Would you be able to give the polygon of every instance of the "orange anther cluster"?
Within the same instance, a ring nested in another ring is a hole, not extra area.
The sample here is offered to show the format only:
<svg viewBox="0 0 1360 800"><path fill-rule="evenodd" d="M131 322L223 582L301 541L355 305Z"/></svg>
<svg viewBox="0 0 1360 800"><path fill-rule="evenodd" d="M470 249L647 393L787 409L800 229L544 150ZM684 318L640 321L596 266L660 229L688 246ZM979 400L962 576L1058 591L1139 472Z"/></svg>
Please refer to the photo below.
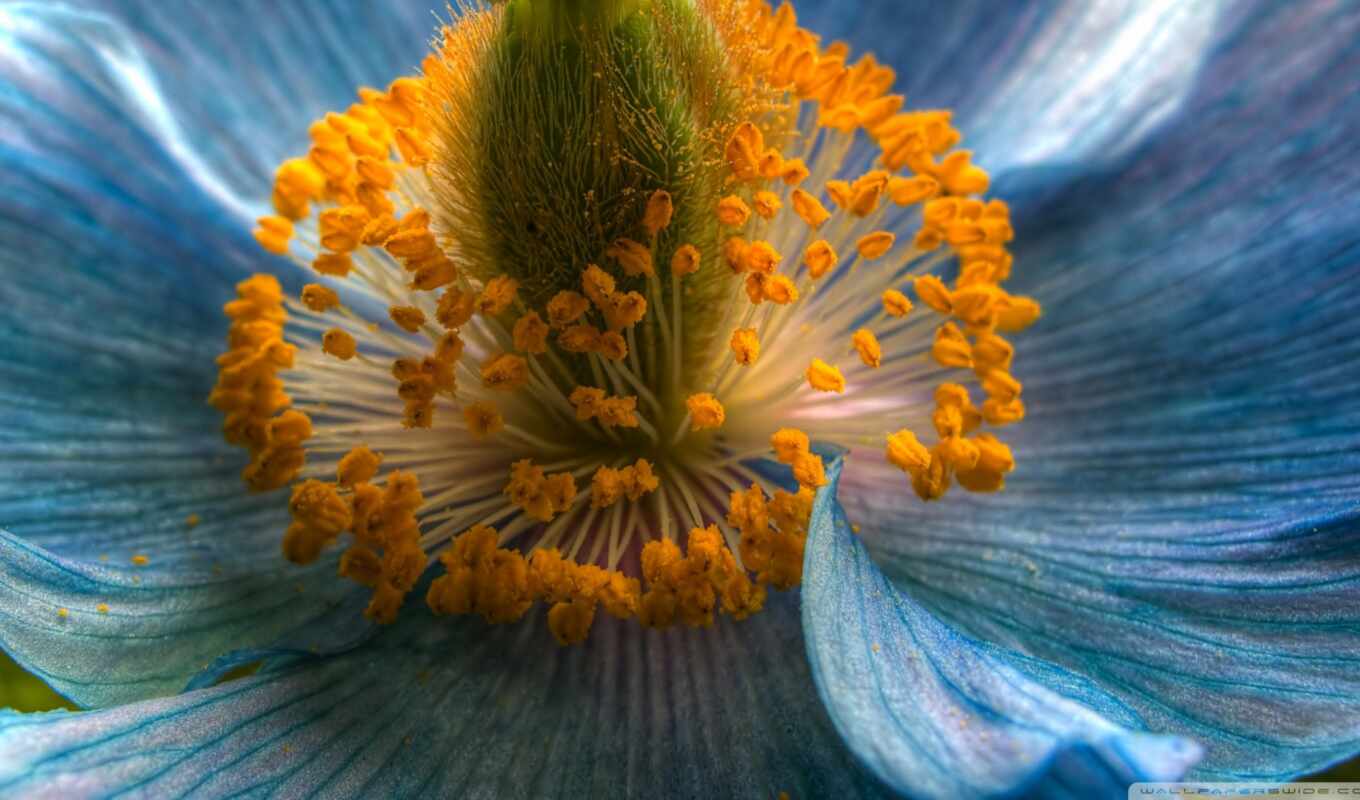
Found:
<svg viewBox="0 0 1360 800"><path fill-rule="evenodd" d="M637 403L637 396L608 396L602 388L578 386L570 395L568 399L575 408L576 418L581 421L596 420L601 425L608 428L617 427L633 428L640 424L636 413Z"/></svg>
<svg viewBox="0 0 1360 800"><path fill-rule="evenodd" d="M514 463L511 468L510 479L504 490L505 495L530 518L543 522L549 522L557 515L569 509L576 495L576 485L571 472L561 472L548 475L528 458Z"/></svg>
<svg viewBox="0 0 1360 800"><path fill-rule="evenodd" d="M639 458L631 465L616 469L605 466L598 467L592 478L591 491L591 504L595 509L608 507L624 499L635 502L658 488L660 484L650 462Z"/></svg>
<svg viewBox="0 0 1360 800"><path fill-rule="evenodd" d="M228 337L228 351L217 357L218 379L208 401L225 415L223 430L227 441L247 449L252 459L241 475L252 491L267 491L285 486L299 473L306 459L302 443L312 434L308 417L297 411L284 411L292 403L276 373L293 366L295 347L283 341L283 325L287 318L280 284L270 275L256 275L237 284L237 299L227 303L224 310L231 321Z"/></svg>

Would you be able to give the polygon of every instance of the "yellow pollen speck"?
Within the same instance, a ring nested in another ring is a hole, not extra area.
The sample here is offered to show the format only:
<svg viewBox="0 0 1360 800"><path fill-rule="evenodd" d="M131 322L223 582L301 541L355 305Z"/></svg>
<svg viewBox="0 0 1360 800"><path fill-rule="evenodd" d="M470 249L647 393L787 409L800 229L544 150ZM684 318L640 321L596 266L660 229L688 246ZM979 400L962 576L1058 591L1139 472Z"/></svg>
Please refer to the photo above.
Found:
<svg viewBox="0 0 1360 800"><path fill-rule="evenodd" d="M59 618L64 619L68 618L69 614L69 610L64 607L57 609L57 614Z"/></svg>
<svg viewBox="0 0 1360 800"><path fill-rule="evenodd" d="M691 417L692 425L691 429L696 431L700 430L720 427L725 420L725 410L719 401L710 393L698 393L688 397L686 403Z"/></svg>
<svg viewBox="0 0 1360 800"><path fill-rule="evenodd" d="M201 521L200 515L196 513L191 513L185 517L184 523L186 527L191 529L197 526Z"/></svg>
<svg viewBox="0 0 1360 800"><path fill-rule="evenodd" d="M814 359L806 372L807 381L813 388L819 391L840 393L844 391L846 383L844 377L837 368L819 359Z"/></svg>
<svg viewBox="0 0 1360 800"><path fill-rule="evenodd" d="M110 609L109 605L105 603L99 603L96 607L96 611L100 614L107 614Z"/></svg>
<svg viewBox="0 0 1360 800"><path fill-rule="evenodd" d="M135 554L130 559L133 564L139 566L143 566L149 563L149 560L147 556L140 554Z"/></svg>

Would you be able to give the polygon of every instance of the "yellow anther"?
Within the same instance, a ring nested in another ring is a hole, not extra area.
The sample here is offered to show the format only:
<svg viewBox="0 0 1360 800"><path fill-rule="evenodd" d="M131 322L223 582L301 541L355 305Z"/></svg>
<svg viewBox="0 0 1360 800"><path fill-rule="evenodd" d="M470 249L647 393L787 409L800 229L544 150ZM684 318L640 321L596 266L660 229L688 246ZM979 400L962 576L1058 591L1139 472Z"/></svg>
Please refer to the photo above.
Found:
<svg viewBox="0 0 1360 800"><path fill-rule="evenodd" d="M596 387L578 386L570 393L569 400L575 408L577 420L585 421L595 418L606 395L604 390Z"/></svg>
<svg viewBox="0 0 1360 800"><path fill-rule="evenodd" d="M941 314L952 314L953 309L949 291L938 277L931 275L924 275L914 279L913 287L919 299L929 307Z"/></svg>
<svg viewBox="0 0 1360 800"><path fill-rule="evenodd" d="M912 431L904 428L887 437L886 458L890 463L907 473L914 476L928 468L931 460L930 451L920 442Z"/></svg>
<svg viewBox="0 0 1360 800"><path fill-rule="evenodd" d="M838 263L838 257L831 245L824 239L820 239L810 244L805 250L803 260L812 279L818 280L835 268Z"/></svg>
<svg viewBox="0 0 1360 800"><path fill-rule="evenodd" d="M282 216L267 216L261 218L257 221L258 227L254 230L253 235L262 248L271 253L283 255L288 252L289 244L293 231L293 226L290 220Z"/></svg>
<svg viewBox="0 0 1360 800"><path fill-rule="evenodd" d="M795 480L802 486L814 489L826 485L827 481L821 457L813 453L807 452L797 455L791 464Z"/></svg>
<svg viewBox="0 0 1360 800"><path fill-rule="evenodd" d="M868 329L861 328L852 335L852 345L864 364L872 368L880 367L882 356L881 347L875 335Z"/></svg>
<svg viewBox="0 0 1360 800"><path fill-rule="evenodd" d="M743 122L738 126L729 139L725 148L725 157L736 178L743 181L755 180L760 177L760 160L765 151L763 136L760 130L751 122Z"/></svg>
<svg viewBox="0 0 1360 800"><path fill-rule="evenodd" d="M762 153L758 163L757 170L761 177L773 179L782 175L784 163L782 154L772 148L768 148Z"/></svg>
<svg viewBox="0 0 1360 800"><path fill-rule="evenodd" d="M830 218L830 214L816 197L801 189L795 189L792 195L793 208L800 218L810 227L814 229L819 228Z"/></svg>
<svg viewBox="0 0 1360 800"><path fill-rule="evenodd" d="M1020 421L1024 417L1025 409L1022 401L1018 397L1009 401L1002 401L995 398L991 398L983 402L981 409L981 414L988 423L999 427Z"/></svg>
<svg viewBox="0 0 1360 800"><path fill-rule="evenodd" d="M744 271L768 275L773 274L783 256L767 241L755 241L745 248L742 258L742 264Z"/></svg>
<svg viewBox="0 0 1360 800"><path fill-rule="evenodd" d="M340 575L368 588L376 588L382 579L382 561L378 554L368 547L361 545L353 545L342 554L339 564L338 571Z"/></svg>
<svg viewBox="0 0 1360 800"><path fill-rule="evenodd" d="M492 356L483 362L480 369L483 385L491 389L501 391L512 391L523 387L528 381L528 365L523 357L508 352Z"/></svg>
<svg viewBox="0 0 1360 800"><path fill-rule="evenodd" d="M948 465L937 448L930 451L930 462L926 467L910 475L913 489L922 500L929 501L940 499L947 491L949 487L950 475Z"/></svg>
<svg viewBox="0 0 1360 800"><path fill-rule="evenodd" d="M720 427L725 420L725 410L719 401L710 393L699 393L688 396L686 403L691 419L691 430L695 431Z"/></svg>
<svg viewBox="0 0 1360 800"><path fill-rule="evenodd" d="M855 245L860 256L868 260L873 260L881 257L889 251L895 242L894 234L884 231L875 231L860 238Z"/></svg>
<svg viewBox="0 0 1360 800"><path fill-rule="evenodd" d="M437 254L439 250L437 242L433 234L427 228L416 228L400 229L386 239L383 245L386 251L394 257L400 259L413 259L426 257Z"/></svg>
<svg viewBox="0 0 1360 800"><path fill-rule="evenodd" d="M557 340L560 347L568 352L577 353L590 353L599 351L601 340L601 331L590 324L577 324L569 326L561 331Z"/></svg>
<svg viewBox="0 0 1360 800"><path fill-rule="evenodd" d="M999 304L996 326L998 330L1009 332L1020 331L1028 327L1038 319L1041 313L1040 305L1034 300L1027 297L1007 296Z"/></svg>
<svg viewBox="0 0 1360 800"><path fill-rule="evenodd" d="M850 194L846 207L847 211L856 217L866 217L876 209L880 199L886 190L888 185L889 177L887 171L875 170L860 177L850 187Z"/></svg>
<svg viewBox="0 0 1360 800"><path fill-rule="evenodd" d="M600 334L597 353L604 358L616 361L620 361L626 357L628 353L627 343L623 336L616 331L607 331Z"/></svg>
<svg viewBox="0 0 1360 800"><path fill-rule="evenodd" d="M382 460L382 455L373 451L366 446L360 445L350 450L339 462L337 468L337 484L343 488L352 488L355 484L370 482L376 475Z"/></svg>
<svg viewBox="0 0 1360 800"><path fill-rule="evenodd" d="M784 428L777 431L771 438L771 446L780 462L790 464L801 454L810 452L810 441L808 435L800 430L791 428Z"/></svg>
<svg viewBox="0 0 1360 800"><path fill-rule="evenodd" d="M436 344L434 358L446 364L455 364L461 357L464 346L463 342L457 332L449 331L442 336Z"/></svg>
<svg viewBox="0 0 1360 800"><path fill-rule="evenodd" d="M683 244L675 252L671 261L671 268L672 274L681 277L692 274L698 271L700 264L700 252L693 244Z"/></svg>
<svg viewBox="0 0 1360 800"><path fill-rule="evenodd" d="M659 479L654 472L651 463L643 459L637 459L632 466L624 468L625 489L629 500L635 502L658 488L660 484Z"/></svg>
<svg viewBox="0 0 1360 800"><path fill-rule="evenodd" d="M448 285L458 279L458 270L453 261L444 255L440 254L434 257L416 263L408 262L407 267L414 267L412 277L411 287L423 291L432 291Z"/></svg>
<svg viewBox="0 0 1360 800"><path fill-rule="evenodd" d="M719 201L716 208L716 216L721 225L733 227L739 227L745 225L751 213L749 206L739 197L735 195L728 195Z"/></svg>
<svg viewBox="0 0 1360 800"><path fill-rule="evenodd" d="M341 360L348 360L354 357L357 351L357 344L352 335L339 328L331 328L322 335L322 351Z"/></svg>
<svg viewBox="0 0 1360 800"><path fill-rule="evenodd" d="M515 348L523 352L535 354L544 354L547 350L547 339L550 329L547 323L543 321L537 312L529 311L517 320L512 330L513 343Z"/></svg>
<svg viewBox="0 0 1360 800"><path fill-rule="evenodd" d="M836 206L843 209L847 207L850 203L852 198L852 189L850 183L844 180L828 180L825 185L826 192Z"/></svg>
<svg viewBox="0 0 1360 800"><path fill-rule="evenodd" d="M582 284L585 294L596 307L602 308L606 306L609 298L615 292L616 284L613 277L595 264L588 264L582 275Z"/></svg>
<svg viewBox="0 0 1360 800"><path fill-rule="evenodd" d="M723 243L722 254L724 261L733 273L740 273L746 270L745 257L749 244L743 237L730 237Z"/></svg>
<svg viewBox="0 0 1360 800"><path fill-rule="evenodd" d="M528 517L541 522L549 522L557 515L567 510L575 497L576 491L574 480L569 472L557 473L548 477L541 468L527 458L514 463L511 468L510 479L504 491L514 505L522 509Z"/></svg>
<svg viewBox="0 0 1360 800"><path fill-rule="evenodd" d="M898 318L904 317L912 310L913 305L904 293L894 289L889 289L882 292L881 299L885 312L891 316Z"/></svg>
<svg viewBox="0 0 1360 800"><path fill-rule="evenodd" d="M314 260L312 264L315 271L321 274L343 278L348 276L353 268L352 260L348 253L321 253Z"/></svg>
<svg viewBox="0 0 1360 800"><path fill-rule="evenodd" d="M643 319L647 310L647 302L641 294L635 291L616 292L609 297L602 311L609 328L615 331L631 327Z"/></svg>
<svg viewBox="0 0 1360 800"><path fill-rule="evenodd" d="M320 536L328 540L350 527L352 520L352 512L350 506L339 494L335 485L314 480L308 480L295 487L289 502L289 510L294 522L304 525Z"/></svg>
<svg viewBox="0 0 1360 800"><path fill-rule="evenodd" d="M673 215L673 206L672 199L669 193L663 190L657 190L649 196L643 219L643 226L650 236L656 236L658 232L668 227Z"/></svg>
<svg viewBox="0 0 1360 800"><path fill-rule="evenodd" d="M591 492L591 506L596 509L610 507L624 498L626 489L623 471L605 466L600 466L592 477Z"/></svg>
<svg viewBox="0 0 1360 800"><path fill-rule="evenodd" d="M940 191L940 184L933 178L926 175L917 175L910 177L892 177L888 183L888 193L893 202L902 206L924 202L938 196Z"/></svg>
<svg viewBox="0 0 1360 800"><path fill-rule="evenodd" d="M792 186L796 186L808 177L810 173L804 161L800 158L784 159L783 166L780 176L785 183Z"/></svg>
<svg viewBox="0 0 1360 800"><path fill-rule="evenodd" d="M551 607L548 613L548 623L550 631L559 644L563 646L582 643L586 639L593 622L597 603L590 601L583 601L578 599L566 602L558 602Z"/></svg>
<svg viewBox="0 0 1360 800"><path fill-rule="evenodd" d="M730 346L734 354L734 358L737 363L744 366L752 364L759 357L760 345L755 328L738 328L733 331L730 340Z"/></svg>
<svg viewBox="0 0 1360 800"><path fill-rule="evenodd" d="M320 241L323 247L334 252L350 252L359 246L362 233L370 219L368 211L360 205L348 205L342 207L327 209L319 214Z"/></svg>
<svg viewBox="0 0 1360 800"><path fill-rule="evenodd" d="M477 439L496 434L504 428L504 420L499 411L492 405L482 402L469 403L464 409L463 414L467 428Z"/></svg>
<svg viewBox="0 0 1360 800"><path fill-rule="evenodd" d="M782 202L775 193L766 190L762 190L755 193L753 200L753 206L756 214L767 220L773 219L782 208Z"/></svg>
<svg viewBox="0 0 1360 800"><path fill-rule="evenodd" d="M418 332L425 323L426 319L424 312L413 306L391 306L389 310L389 316L396 325L406 331L412 333Z"/></svg>
<svg viewBox="0 0 1360 800"><path fill-rule="evenodd" d="M563 328L579 319L590 308L590 302L585 296L573 291L565 290L557 293L548 303L546 309L551 326L556 329Z"/></svg>
<svg viewBox="0 0 1360 800"><path fill-rule="evenodd" d="M301 294L301 301L309 310L319 313L323 313L339 305L339 298L335 291L319 284L306 284Z"/></svg>
<svg viewBox="0 0 1360 800"><path fill-rule="evenodd" d="M773 274L765 277L761 284L762 295L764 299L779 305L785 305L798 301L799 293L792 279L782 274ZM758 277L754 273L751 277Z"/></svg>
<svg viewBox="0 0 1360 800"><path fill-rule="evenodd" d="M806 378L810 386L818 391L843 393L846 385L844 377L837 368L820 359L814 359L806 371Z"/></svg>
<svg viewBox="0 0 1360 800"><path fill-rule="evenodd" d="M615 240L605 251L606 255L616 260L626 275L631 277L642 276L652 276L654 272L650 248L634 240L626 238L621 238Z"/></svg>
<svg viewBox="0 0 1360 800"><path fill-rule="evenodd" d="M297 220L307 215L309 202L321 198L326 186L326 177L318 167L305 158L296 158L283 162L276 171L272 198L275 209L282 216L289 219Z"/></svg>
<svg viewBox="0 0 1360 800"><path fill-rule="evenodd" d="M405 127L395 129L395 142L403 161L413 166L418 167L425 165L432 156L432 151L424 136L412 128Z"/></svg>
<svg viewBox="0 0 1360 800"><path fill-rule="evenodd" d="M450 286L441 295L436 308L436 319L442 327L451 331L459 329L470 321L477 308L477 296Z"/></svg>
<svg viewBox="0 0 1360 800"><path fill-rule="evenodd" d="M1002 291L988 283L976 283L950 293L950 303L954 315L971 327L989 328L995 323L997 302Z"/></svg>
<svg viewBox="0 0 1360 800"><path fill-rule="evenodd" d="M507 276L497 276L487 282L478 298L476 303L477 311L487 316L494 316L500 314L514 302L519 284L516 280Z"/></svg>
<svg viewBox="0 0 1360 800"><path fill-rule="evenodd" d="M982 375L981 382L983 388L988 396L1003 403L1008 403L1021 395L1022 386L1019 381L1003 370L994 369L986 372Z"/></svg>
<svg viewBox="0 0 1360 800"><path fill-rule="evenodd" d="M973 355L975 366L980 370L1010 370L1014 352L1013 348L1007 340L994 334L982 334L977 337L973 345Z"/></svg>
<svg viewBox="0 0 1360 800"><path fill-rule="evenodd" d="M636 413L637 396L625 397L610 397L601 401L596 412L596 417L600 424L606 427L639 427L639 420Z"/></svg>
<svg viewBox="0 0 1360 800"><path fill-rule="evenodd" d="M987 191L990 181L985 171L971 163L971 151L959 150L950 153L943 158L937 167L936 174L946 191L955 195L983 194Z"/></svg>
<svg viewBox="0 0 1360 800"><path fill-rule="evenodd" d="M967 368L973 366L971 347L964 334L951 322L943 325L937 330L932 346L931 355L940 366L951 367Z"/></svg>

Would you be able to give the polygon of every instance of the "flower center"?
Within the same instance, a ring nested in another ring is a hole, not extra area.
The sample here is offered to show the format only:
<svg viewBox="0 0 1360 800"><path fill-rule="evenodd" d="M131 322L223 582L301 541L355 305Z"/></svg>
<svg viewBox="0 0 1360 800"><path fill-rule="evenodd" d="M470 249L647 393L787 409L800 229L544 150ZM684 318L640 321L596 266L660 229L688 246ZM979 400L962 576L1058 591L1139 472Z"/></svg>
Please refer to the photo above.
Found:
<svg viewBox="0 0 1360 800"><path fill-rule="evenodd" d="M292 487L284 554L305 564L345 537L340 574L373 590L367 616L390 623L433 557L444 565L425 597L434 612L512 622L541 600L560 643L583 641L598 610L654 627L711 624L717 612L742 618L761 609L768 590L798 586L813 492L827 481L813 441L848 449L887 446L876 458L906 473L920 498L939 499L954 481L969 491L998 491L1014 464L1009 448L981 427L1016 423L1025 413L1003 332L1022 329L1038 316L1038 304L1000 289L1011 268L1006 204L977 198L989 185L943 111L903 112L891 70L800 29L791 9L742 0L666 0L577 5L516 1L462 15L413 77L359 92L360 102L311 126L312 150L279 166L273 192L274 215L260 219L257 241L320 276L289 300L273 276L252 276L225 309L232 326L211 402L226 414L225 437L251 454L243 479L256 492ZM939 441L928 448L911 431L934 425ZM978 406L962 381L972 379L986 397ZM913 309L907 285L938 319Z"/></svg>

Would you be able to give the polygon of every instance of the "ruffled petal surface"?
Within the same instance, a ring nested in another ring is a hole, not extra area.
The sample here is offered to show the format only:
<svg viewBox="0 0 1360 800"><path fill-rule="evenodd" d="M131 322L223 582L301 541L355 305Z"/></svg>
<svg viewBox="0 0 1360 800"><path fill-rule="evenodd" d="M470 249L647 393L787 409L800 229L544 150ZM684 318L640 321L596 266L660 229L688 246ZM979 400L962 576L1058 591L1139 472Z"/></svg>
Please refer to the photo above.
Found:
<svg viewBox="0 0 1360 800"><path fill-rule="evenodd" d="M267 108L197 108L192 103L231 102L223 86L201 95L173 82L207 66L200 60L178 71L167 67L192 44L184 35L173 43L149 26L135 34L107 14L50 4L16 4L0 7L0 239L0 404L7 410L0 443L0 546L0 645L78 704L106 705L182 689L191 677L227 649L318 638L304 630L330 614L342 591L331 561L303 571L284 564L277 545L287 516L283 496L250 497L238 479L244 458L221 441L219 415L205 404L226 328L219 309L236 281L252 270L287 271L288 265L264 255L249 235L247 205L234 182L251 171L253 127L231 143L216 117L267 125ZM321 642L350 642L368 627L353 613ZM324 99L296 88L292 115ZM300 38L303 20L292 26L269 26L272 47L283 29ZM267 172L250 179L256 192L267 185ZM329 62L304 48L319 70ZM147 13L163 25L174 15ZM133 556L146 556L148 566L134 567Z"/></svg>
<svg viewBox="0 0 1360 800"><path fill-rule="evenodd" d="M809 656L822 698L845 741L874 773L906 796L935 798L999 796L1021 793L1037 797L1124 798L1128 784L1140 780L1175 780L1201 755L1198 747L1182 739L1146 734L1135 712L1088 680L1059 667L964 636L887 581L854 535L832 491L821 492L811 520L803 590L803 617ZM833 488L840 478L839 461L827 472Z"/></svg>
<svg viewBox="0 0 1360 800"><path fill-rule="evenodd" d="M958 492L929 507L915 501L902 474L872 466L879 454L852 456L840 497L879 563L913 598L974 636L1028 652L1084 675L1131 708L1149 729L1195 739L1207 749L1196 776L1275 779L1310 772L1360 751L1360 390L1360 170L1359 11L1346 4L1265 5L1239 9L1217 36L1182 111L1141 148L1111 167L1015 174L998 192L1014 202L1018 231L1015 291L1040 298L1046 314L1032 330L1017 337L1016 373L1024 382L1028 419L1000 434L1013 445L1019 465L1003 494L983 498Z"/></svg>
<svg viewBox="0 0 1360 800"><path fill-rule="evenodd" d="M413 602L395 627L343 656L292 661L254 676L173 697L88 713L0 716L0 795L74 798L122 793L152 797L248 795L342 797L622 797L659 796L728 797L850 797L883 796L884 789L854 764L820 705L803 653L796 594L781 594L763 613L741 623L722 620L712 630L642 631L634 624L599 618L586 645L559 649L544 626L541 608L520 624L490 627L475 619L435 619Z"/></svg>

